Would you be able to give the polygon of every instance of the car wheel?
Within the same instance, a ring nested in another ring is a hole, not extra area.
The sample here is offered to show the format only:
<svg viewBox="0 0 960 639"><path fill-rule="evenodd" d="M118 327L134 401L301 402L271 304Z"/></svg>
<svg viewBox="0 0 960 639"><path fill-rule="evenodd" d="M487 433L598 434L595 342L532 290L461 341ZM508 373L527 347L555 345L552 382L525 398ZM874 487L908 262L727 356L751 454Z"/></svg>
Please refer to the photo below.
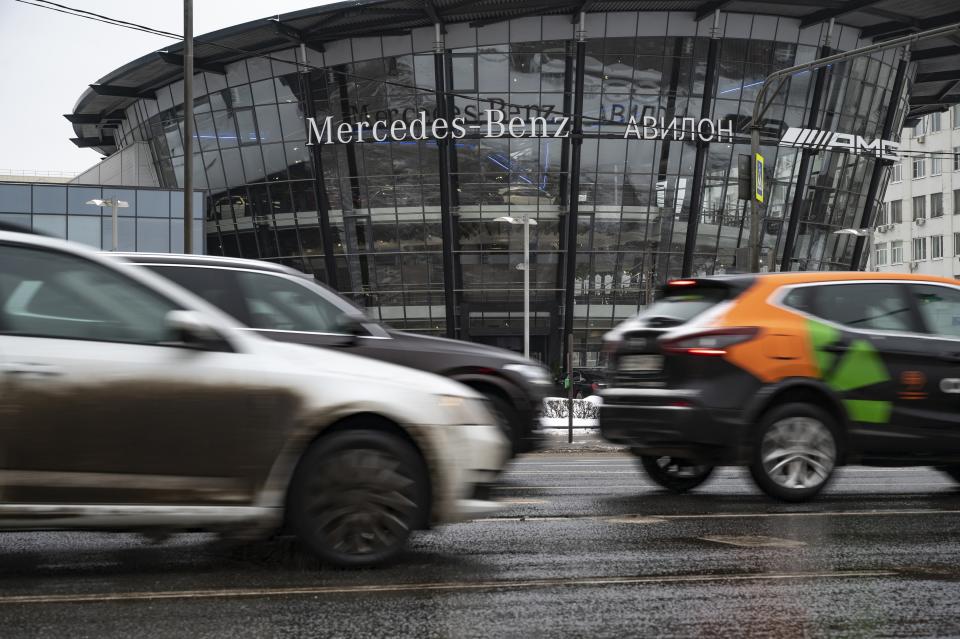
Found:
<svg viewBox="0 0 960 639"><path fill-rule="evenodd" d="M651 480L664 488L676 493L682 493L693 489L705 482L713 474L714 467L710 465L695 464L687 460L666 456L645 456L639 456L642 467Z"/></svg>
<svg viewBox="0 0 960 639"><path fill-rule="evenodd" d="M823 410L810 404L792 403L774 408L763 416L754 442L750 472L757 485L768 495L781 500L795 502L811 499L829 483L838 460L838 448L834 420Z"/></svg>
<svg viewBox="0 0 960 639"><path fill-rule="evenodd" d="M957 482L960 483L960 465L955 466L951 466L941 467L938 469L945 473Z"/></svg>
<svg viewBox="0 0 960 639"><path fill-rule="evenodd" d="M385 562L397 556L405 546L412 529L425 526L429 495L428 474L420 456L413 446L399 437L377 431L358 430L337 432L321 438L306 451L294 474L288 500L289 518L294 533L308 549L326 563L348 567L367 566Z"/></svg>
<svg viewBox="0 0 960 639"><path fill-rule="evenodd" d="M516 411L512 405L502 397L493 393L483 394L488 401L488 409L502 431L509 441L511 446L510 457L512 458L516 456L519 448L519 434L515 430L515 425L518 420Z"/></svg>

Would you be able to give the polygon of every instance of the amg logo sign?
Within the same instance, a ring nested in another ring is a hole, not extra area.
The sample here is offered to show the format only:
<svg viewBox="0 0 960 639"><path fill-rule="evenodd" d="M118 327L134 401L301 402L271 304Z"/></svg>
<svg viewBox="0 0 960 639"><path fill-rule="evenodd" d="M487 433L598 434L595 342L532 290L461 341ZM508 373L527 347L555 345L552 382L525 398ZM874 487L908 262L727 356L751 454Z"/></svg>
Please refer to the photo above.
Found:
<svg viewBox="0 0 960 639"><path fill-rule="evenodd" d="M875 139L869 142L857 135L813 129L790 127L780 141L778 146L822 150L839 151L844 150L854 154L872 155L878 158L895 161L899 159L898 151L899 144L890 140Z"/></svg>

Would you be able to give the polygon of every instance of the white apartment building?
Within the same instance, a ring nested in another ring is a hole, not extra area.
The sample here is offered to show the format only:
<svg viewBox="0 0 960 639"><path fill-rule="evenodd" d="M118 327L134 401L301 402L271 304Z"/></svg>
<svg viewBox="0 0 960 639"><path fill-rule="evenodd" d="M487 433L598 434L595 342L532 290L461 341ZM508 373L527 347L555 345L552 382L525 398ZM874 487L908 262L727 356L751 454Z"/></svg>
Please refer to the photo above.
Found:
<svg viewBox="0 0 960 639"><path fill-rule="evenodd" d="M892 167L882 209L875 223L873 254L873 266L881 272L912 272L960 279L960 105L954 105L949 111L924 115L914 129L904 129L901 144L902 159Z"/></svg>

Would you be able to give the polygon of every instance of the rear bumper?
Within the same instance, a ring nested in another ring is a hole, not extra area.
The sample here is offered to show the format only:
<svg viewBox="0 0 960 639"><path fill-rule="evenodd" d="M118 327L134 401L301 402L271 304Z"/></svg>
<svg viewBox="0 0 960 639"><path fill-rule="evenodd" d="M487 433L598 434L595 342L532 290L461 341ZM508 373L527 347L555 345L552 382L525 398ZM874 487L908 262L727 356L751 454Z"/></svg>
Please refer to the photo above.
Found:
<svg viewBox="0 0 960 639"><path fill-rule="evenodd" d="M599 418L601 435L610 442L629 446L635 453L647 455L667 455L714 463L736 463L741 457L740 444L743 440L744 426L737 412L708 409L699 403L699 393L689 390L637 389L616 388L603 391Z"/></svg>

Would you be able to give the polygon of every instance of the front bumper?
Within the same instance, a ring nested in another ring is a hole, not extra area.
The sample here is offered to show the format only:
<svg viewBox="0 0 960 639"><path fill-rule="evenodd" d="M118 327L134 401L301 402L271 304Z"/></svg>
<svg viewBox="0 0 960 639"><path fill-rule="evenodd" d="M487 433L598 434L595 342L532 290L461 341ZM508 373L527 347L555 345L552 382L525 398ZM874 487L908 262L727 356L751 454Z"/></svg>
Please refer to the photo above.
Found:
<svg viewBox="0 0 960 639"><path fill-rule="evenodd" d="M489 494L489 487L495 483L509 459L511 446L499 427L492 424L468 425L448 426L444 428L444 447L448 453L438 460L443 468L439 474L441 485L434 485L436 499L433 523L450 523L463 521L494 512L501 506L486 498Z"/></svg>
<svg viewBox="0 0 960 639"><path fill-rule="evenodd" d="M744 429L743 423L734 412L706 408L699 401L699 392L690 390L640 389L613 388L600 392L603 402L600 408L599 419L601 435L610 442L628 446L636 453L646 455L666 455L718 464L737 462L741 454L739 449Z"/></svg>

